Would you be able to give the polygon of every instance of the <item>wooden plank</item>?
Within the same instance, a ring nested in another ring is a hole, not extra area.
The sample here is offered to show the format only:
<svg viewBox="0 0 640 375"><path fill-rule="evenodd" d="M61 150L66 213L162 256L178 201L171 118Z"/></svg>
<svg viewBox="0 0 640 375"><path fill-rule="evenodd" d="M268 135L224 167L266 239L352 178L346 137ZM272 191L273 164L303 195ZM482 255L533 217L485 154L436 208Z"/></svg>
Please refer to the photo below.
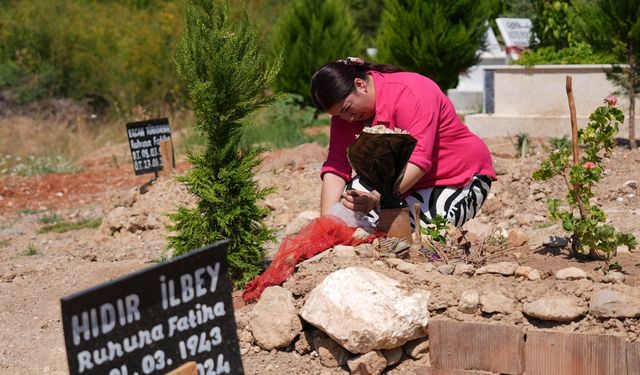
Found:
<svg viewBox="0 0 640 375"><path fill-rule="evenodd" d="M576 334L540 331L528 331L525 349L525 371L527 375L546 375L550 374L577 375L600 375L627 374L626 360L621 360L627 349L623 337L599 335Z"/></svg>
<svg viewBox="0 0 640 375"><path fill-rule="evenodd" d="M161 157L163 165L163 169L158 173L162 176L166 176L170 175L173 171L174 167L174 157L173 150L172 141L171 138L160 141L160 149Z"/></svg>
<svg viewBox="0 0 640 375"><path fill-rule="evenodd" d="M515 326L473 323L465 323L443 320L431 320L428 327L431 365L438 369L477 370L507 374L522 374L524 367L524 335L521 328Z"/></svg>
<svg viewBox="0 0 640 375"><path fill-rule="evenodd" d="M177 368L165 374L168 375L198 375L198 372L196 362L191 361L193 362L188 362Z"/></svg>
<svg viewBox="0 0 640 375"><path fill-rule="evenodd" d="M484 371L466 370L442 369L440 369L423 367L414 371L414 375L493 375L497 373L486 372Z"/></svg>
<svg viewBox="0 0 640 375"><path fill-rule="evenodd" d="M627 375L640 374L640 342L636 341L637 342L627 342L626 345Z"/></svg>

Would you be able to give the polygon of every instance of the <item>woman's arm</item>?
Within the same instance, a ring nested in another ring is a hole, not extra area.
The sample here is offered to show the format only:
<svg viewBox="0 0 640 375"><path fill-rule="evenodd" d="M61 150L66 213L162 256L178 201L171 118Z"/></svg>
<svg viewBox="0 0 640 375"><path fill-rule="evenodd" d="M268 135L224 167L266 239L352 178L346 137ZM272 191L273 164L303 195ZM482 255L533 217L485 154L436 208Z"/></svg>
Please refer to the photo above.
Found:
<svg viewBox="0 0 640 375"><path fill-rule="evenodd" d="M321 201L321 216L328 215L332 206L341 200L344 189L346 185L345 180L335 174L331 173L325 173L322 180Z"/></svg>
<svg viewBox="0 0 640 375"><path fill-rule="evenodd" d="M405 173L399 187L399 190L401 194L405 193L419 181L425 174L425 173L421 168L416 165L412 163L408 163L406 168Z"/></svg>

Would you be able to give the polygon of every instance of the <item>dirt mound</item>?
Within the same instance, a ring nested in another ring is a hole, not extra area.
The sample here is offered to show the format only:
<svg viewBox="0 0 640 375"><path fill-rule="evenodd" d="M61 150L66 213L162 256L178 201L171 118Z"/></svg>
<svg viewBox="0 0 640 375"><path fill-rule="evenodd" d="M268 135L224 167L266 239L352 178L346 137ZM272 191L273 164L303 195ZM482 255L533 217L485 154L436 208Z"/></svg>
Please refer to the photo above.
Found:
<svg viewBox="0 0 640 375"><path fill-rule="evenodd" d="M136 189L149 180L149 176L135 177L129 162L112 163L109 158L113 150L83 160L84 172L67 175L48 175L28 178L8 177L0 180L0 281L3 292L0 296L0 322L11 322L0 327L0 340L8 344L0 348L0 370L15 374L67 374L59 307L60 297L142 268L166 255L166 213L179 204L193 204L193 199L180 185L169 179L161 179L143 196ZM621 252L616 259L626 273L624 283L604 284L601 272L593 270L601 263L579 261L568 256L566 250L541 246L552 235L564 236L561 226L546 219L546 198L563 195L563 183L541 184L531 179L531 174L543 158L542 154L518 159L510 139L488 140L499 175L483 211L467 228L493 249L485 261L489 264L507 261L539 271L540 279L486 273L477 275L449 274L435 262L431 271L416 273L372 249L358 249L359 256L349 257L328 254L324 258L301 267L284 285L295 295L297 305L303 305L306 294L331 272L351 265L368 267L397 279L407 286L425 288L432 292L430 307L432 316L463 321L485 321L506 323L529 329L549 328L561 331L615 334L638 341L638 318L596 318L590 314L569 323L548 323L526 317L522 310L524 304L548 294L573 296L586 306L597 289L608 287L637 297L640 274L638 253ZM261 203L270 209L266 224L278 230L280 239L289 226L306 211L318 211L320 190L319 169L327 151L319 145L310 144L266 154L257 178L261 186L275 186L276 192ZM608 216L608 221L619 229L640 236L637 184L628 183L640 176L640 151L616 148L606 167L606 174L595 195ZM246 374L345 374L345 367L325 368L313 351L296 351L295 346L279 351L264 351L254 344L251 333L241 327L240 335ZM510 311L470 314L461 312L458 307L462 293L473 288L481 296L493 290L513 302ZM46 216L54 213L69 221L100 217L105 222L101 230L85 229L63 233L38 233ZM415 359L406 356L404 362L389 370L388 374L402 374L421 364L428 364L428 355ZM579 280L558 280L554 274L565 267L577 267L586 272L587 277ZM126 221L119 230L107 230L109 215L119 209ZM238 311L238 319L243 320L251 309L251 304ZM277 250L278 242L266 249L272 253Z"/></svg>

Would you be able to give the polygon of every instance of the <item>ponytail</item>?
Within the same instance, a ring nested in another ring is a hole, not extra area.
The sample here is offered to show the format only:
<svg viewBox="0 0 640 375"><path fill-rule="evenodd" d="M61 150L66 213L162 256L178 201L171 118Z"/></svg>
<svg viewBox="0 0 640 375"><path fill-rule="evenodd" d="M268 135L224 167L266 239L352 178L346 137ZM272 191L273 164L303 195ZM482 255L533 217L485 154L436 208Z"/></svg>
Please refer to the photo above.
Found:
<svg viewBox="0 0 640 375"><path fill-rule="evenodd" d="M340 60L326 64L316 71L312 77L310 82L311 94L312 99L317 109L323 112L327 112L330 108L345 98L355 90L355 78L366 80L368 71L374 71L382 73L391 73L402 72L403 70L392 65L367 63L362 58L349 57L343 60Z"/></svg>

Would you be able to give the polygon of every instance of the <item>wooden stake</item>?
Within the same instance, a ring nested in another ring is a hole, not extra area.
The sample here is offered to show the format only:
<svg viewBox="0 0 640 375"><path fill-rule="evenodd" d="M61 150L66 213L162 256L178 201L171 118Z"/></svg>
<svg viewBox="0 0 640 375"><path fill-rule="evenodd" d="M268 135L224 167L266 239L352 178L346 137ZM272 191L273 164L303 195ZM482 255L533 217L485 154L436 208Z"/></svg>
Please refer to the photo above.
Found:
<svg viewBox="0 0 640 375"><path fill-rule="evenodd" d="M569 103L572 133L573 164L578 166L579 162L578 136L577 127L577 122L575 105L572 87L572 76L566 76L566 89ZM587 217L586 211L583 203L580 198L581 197L576 197L578 207L582 220L585 220ZM574 186L574 189L577 191L580 186Z"/></svg>
<svg viewBox="0 0 640 375"><path fill-rule="evenodd" d="M572 86L572 76L566 76L566 90L569 104L572 133L573 164L576 165L579 163L578 135L577 130L577 124L576 111L573 93Z"/></svg>
<svg viewBox="0 0 640 375"><path fill-rule="evenodd" d="M159 172L161 176L167 176L171 174L173 170L174 166L174 157L172 144L172 140L170 138L160 141L160 151L163 165L163 169Z"/></svg>

